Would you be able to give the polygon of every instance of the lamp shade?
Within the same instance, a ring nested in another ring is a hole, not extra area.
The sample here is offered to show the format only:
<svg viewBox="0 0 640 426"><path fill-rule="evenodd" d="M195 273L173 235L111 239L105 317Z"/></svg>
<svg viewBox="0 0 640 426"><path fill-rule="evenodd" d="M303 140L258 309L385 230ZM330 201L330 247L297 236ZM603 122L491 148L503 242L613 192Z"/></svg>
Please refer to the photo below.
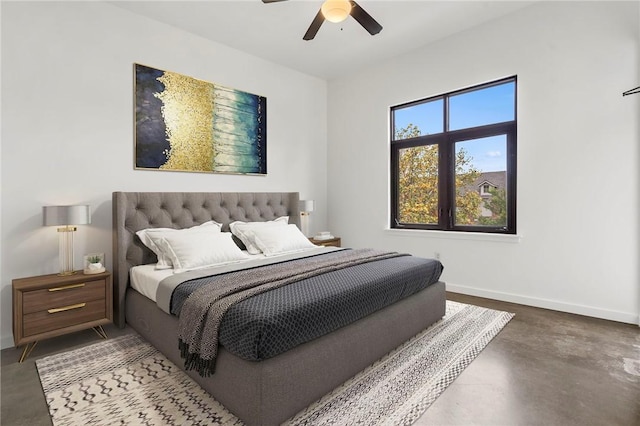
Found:
<svg viewBox="0 0 640 426"><path fill-rule="evenodd" d="M299 204L299 208L301 212L312 212L314 209L314 200L300 200Z"/></svg>
<svg viewBox="0 0 640 426"><path fill-rule="evenodd" d="M90 224L91 220L90 205L71 205L67 206L43 206L43 226L56 226L79 225Z"/></svg>
<svg viewBox="0 0 640 426"><path fill-rule="evenodd" d="M326 20L334 23L338 23L343 21L350 15L352 7L350 1L346 0L326 0L321 7L321 11Z"/></svg>

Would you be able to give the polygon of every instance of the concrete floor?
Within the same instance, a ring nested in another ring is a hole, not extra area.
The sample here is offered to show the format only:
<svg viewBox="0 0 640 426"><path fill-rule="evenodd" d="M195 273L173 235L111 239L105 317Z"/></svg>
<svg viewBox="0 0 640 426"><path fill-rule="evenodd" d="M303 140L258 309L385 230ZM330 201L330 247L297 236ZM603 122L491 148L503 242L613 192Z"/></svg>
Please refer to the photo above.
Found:
<svg viewBox="0 0 640 426"><path fill-rule="evenodd" d="M416 425L582 425L640 425L640 327L486 299L449 293L448 299L516 313L515 317L420 418ZM100 341L92 329L70 335L40 342L26 361L20 365L17 361L21 351L14 348L1 351L1 425L51 425L46 405L35 366L34 359ZM105 328L110 338L126 333L131 329L120 330L111 326Z"/></svg>

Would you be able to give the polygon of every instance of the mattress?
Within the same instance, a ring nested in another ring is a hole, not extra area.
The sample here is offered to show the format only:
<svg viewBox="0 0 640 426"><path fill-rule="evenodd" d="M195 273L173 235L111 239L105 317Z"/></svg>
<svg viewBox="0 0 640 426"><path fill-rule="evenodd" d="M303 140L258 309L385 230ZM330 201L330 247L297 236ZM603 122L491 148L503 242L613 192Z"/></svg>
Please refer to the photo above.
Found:
<svg viewBox="0 0 640 426"><path fill-rule="evenodd" d="M156 293L160 282L173 274L173 269L165 269L157 270L154 263L132 267L130 270L130 279L131 287L141 294L156 303Z"/></svg>

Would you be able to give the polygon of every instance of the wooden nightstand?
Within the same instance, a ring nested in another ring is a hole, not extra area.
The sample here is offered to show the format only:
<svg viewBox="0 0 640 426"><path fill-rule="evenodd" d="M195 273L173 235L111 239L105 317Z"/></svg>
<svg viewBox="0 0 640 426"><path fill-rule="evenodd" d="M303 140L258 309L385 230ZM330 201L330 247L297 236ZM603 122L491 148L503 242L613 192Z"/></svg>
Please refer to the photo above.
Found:
<svg viewBox="0 0 640 426"><path fill-rule="evenodd" d="M335 237L330 239L318 240L313 238L309 238L309 239L313 244L323 246L330 246L341 247L341 238L339 237Z"/></svg>
<svg viewBox="0 0 640 426"><path fill-rule="evenodd" d="M73 275L62 276L55 274L16 279L12 280L13 294L13 334L16 347L25 345L20 359L22 363L40 340L90 328L94 329L102 338L107 338L102 325L111 323L113 314L112 281L110 272L86 275L80 270Z"/></svg>

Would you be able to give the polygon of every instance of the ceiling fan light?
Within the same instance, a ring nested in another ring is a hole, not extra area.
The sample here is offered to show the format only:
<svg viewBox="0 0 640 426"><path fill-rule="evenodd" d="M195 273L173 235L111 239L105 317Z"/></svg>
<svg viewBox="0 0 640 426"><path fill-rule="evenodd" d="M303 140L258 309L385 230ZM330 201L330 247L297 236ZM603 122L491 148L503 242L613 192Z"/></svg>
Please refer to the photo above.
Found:
<svg viewBox="0 0 640 426"><path fill-rule="evenodd" d="M351 12L352 6L349 0L327 0L322 4L321 9L322 13L326 20L334 23L338 23L343 21L349 16Z"/></svg>

